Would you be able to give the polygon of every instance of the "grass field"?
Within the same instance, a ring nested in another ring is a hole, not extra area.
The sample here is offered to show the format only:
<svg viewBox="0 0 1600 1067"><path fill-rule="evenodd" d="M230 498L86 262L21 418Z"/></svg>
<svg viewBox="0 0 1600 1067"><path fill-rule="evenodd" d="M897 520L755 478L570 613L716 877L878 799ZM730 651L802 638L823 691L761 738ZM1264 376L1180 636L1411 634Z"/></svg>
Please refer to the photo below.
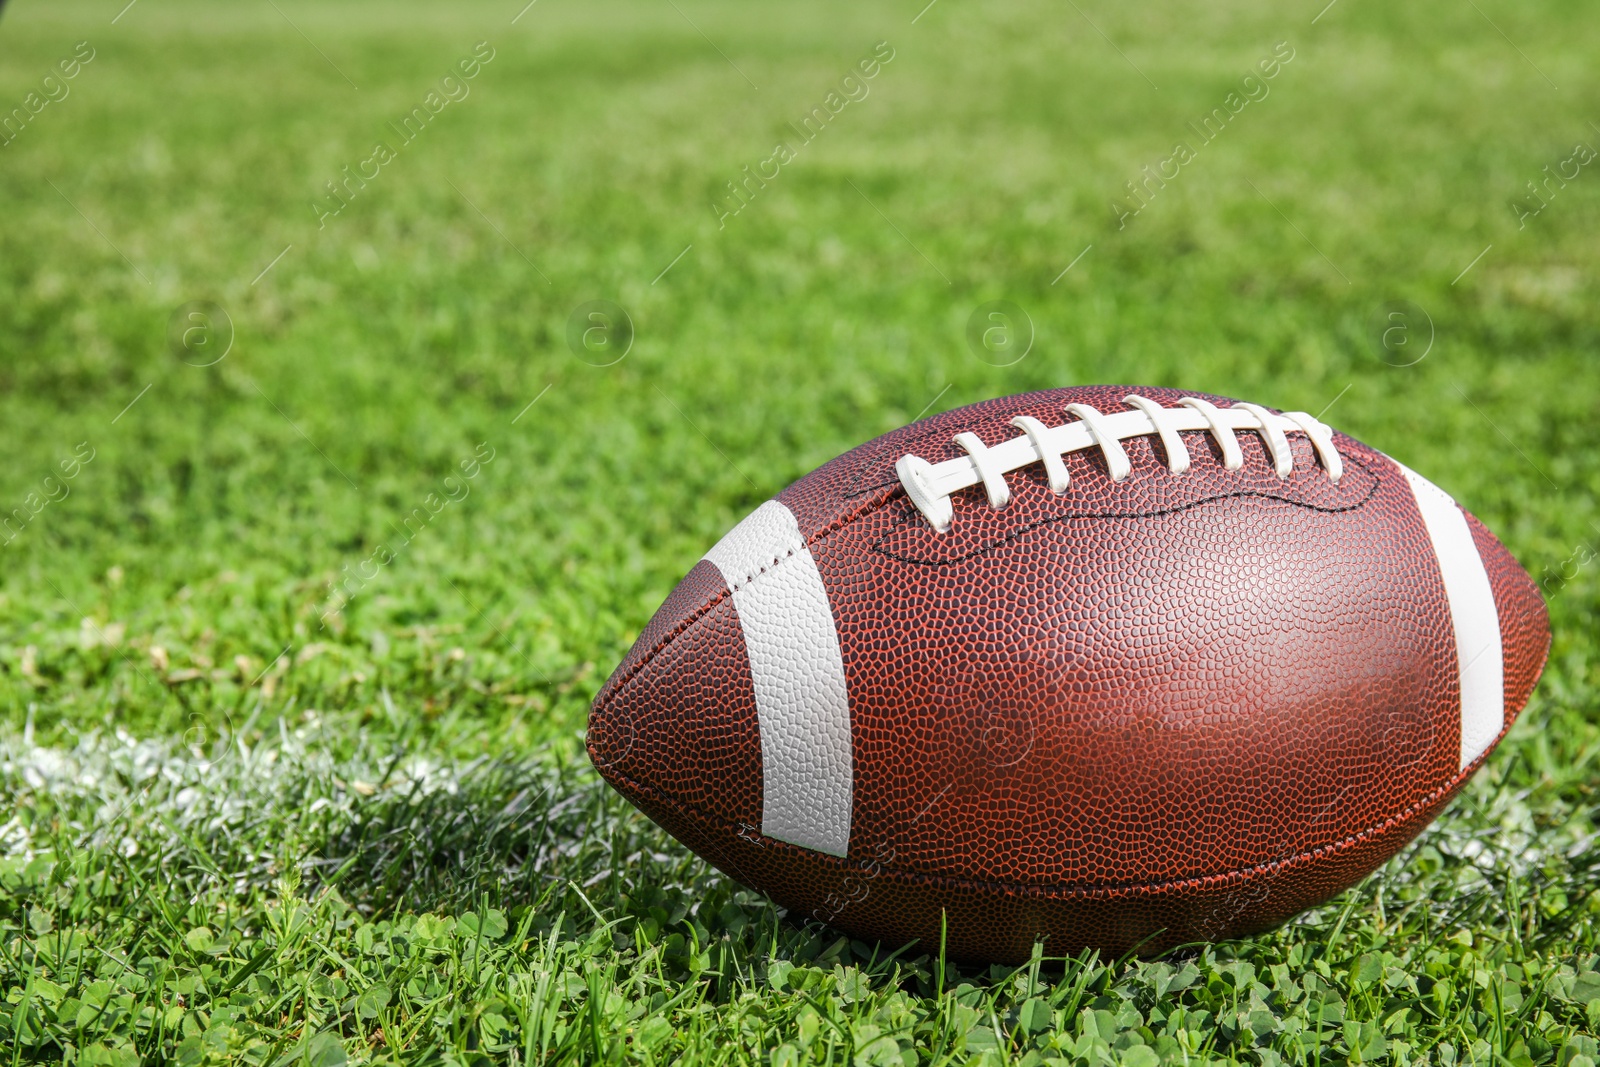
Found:
<svg viewBox="0 0 1600 1067"><path fill-rule="evenodd" d="M14 0L0 19L0 558L0 1057L5 1063L684 1062L788 1064L1358 1064L1594 1067L1600 1020L1600 639L1600 287L1599 22L1578 2L1258 5L974 4L457 3ZM1555 635L1549 668L1520 724L1439 824L1367 882L1275 933L1147 961L1041 958L1018 971L947 967L928 946L867 946L788 921L687 853L598 782L580 746L587 702L670 587L736 519L825 458L927 412L1033 388L1100 381L1179 386L1310 411L1426 473L1487 522L1545 587ZM1013 301L1032 322L1026 357L968 347L968 316L991 300ZM599 299L624 307L633 327L585 335L573 309Z"/></svg>

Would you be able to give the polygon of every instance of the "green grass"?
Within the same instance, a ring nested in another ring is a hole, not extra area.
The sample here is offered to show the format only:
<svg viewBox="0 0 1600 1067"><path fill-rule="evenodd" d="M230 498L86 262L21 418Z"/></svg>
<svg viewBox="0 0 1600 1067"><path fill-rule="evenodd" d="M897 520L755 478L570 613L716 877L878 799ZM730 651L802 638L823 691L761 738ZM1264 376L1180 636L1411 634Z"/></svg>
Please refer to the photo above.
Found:
<svg viewBox="0 0 1600 1067"><path fill-rule="evenodd" d="M896 5L568 4L422 4L15 2L0 21L0 119L85 39L95 55L0 155L0 518L0 866L0 1058L7 1062L593 1062L1129 1064L1200 1062L1594 1067L1600 1019L1599 669L1600 173L1587 164L1520 228L1512 200L1599 135L1596 21L1577 3L1257 5ZM1313 412L1425 472L1485 520L1544 585L1556 634L1549 668L1520 724L1438 825L1364 884L1272 934L1143 961L1041 958L1017 971L946 967L933 946L866 946L788 920L684 851L597 781L579 743L588 699L676 580L737 517L828 457L928 411L1039 387L1101 381L1185 386ZM1282 41L1295 58L1122 229L1111 205ZM486 39L494 59L322 229L311 204ZM883 40L895 58L722 229L712 206ZM999 298L1025 308L1036 334L1029 356L1006 368L980 361L963 340L972 308ZM205 299L227 309L233 348L213 367L188 366L166 340L174 308ZM625 306L637 336L620 363L568 351L572 309L597 298ZM1398 300L1424 309L1434 341L1421 363L1422 319L1399 357L1380 346L1383 307Z"/></svg>

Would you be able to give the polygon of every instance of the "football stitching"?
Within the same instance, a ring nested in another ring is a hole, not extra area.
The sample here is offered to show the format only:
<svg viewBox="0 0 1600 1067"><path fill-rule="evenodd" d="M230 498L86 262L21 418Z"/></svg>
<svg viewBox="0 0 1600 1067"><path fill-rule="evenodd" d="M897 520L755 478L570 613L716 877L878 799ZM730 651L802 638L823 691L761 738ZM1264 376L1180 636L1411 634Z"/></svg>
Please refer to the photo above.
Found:
<svg viewBox="0 0 1600 1067"><path fill-rule="evenodd" d="M754 573L747 573L736 583L729 584L729 592L734 593L749 586L759 577L775 569L780 564L793 557L800 551L809 548L802 538L781 555L773 557L771 561L760 565Z"/></svg>
<svg viewBox="0 0 1600 1067"><path fill-rule="evenodd" d="M1381 487L1382 477L1359 459L1352 456L1352 461L1372 476L1373 480L1364 497L1350 504L1334 507L1287 499L1281 496L1256 490L1219 494L1174 507L1136 512L1100 512L1068 513L1042 518L1016 528L1004 536L987 542L964 554L933 559L895 552L884 547L891 534L887 534L872 543L870 549L888 558L922 566L941 566L962 562L1011 543L1044 526L1058 522L1081 519L1133 519L1171 515L1228 499L1256 498L1329 514L1345 513L1366 506ZM921 525L914 510L896 526L895 530Z"/></svg>
<svg viewBox="0 0 1600 1067"><path fill-rule="evenodd" d="M649 649L642 654L637 662L622 676L613 676L596 696L592 707L595 712L601 711L611 704L618 696L666 647L732 595L733 589L724 589L666 633ZM891 487L883 487L887 491L885 499L876 502L868 501L847 512L791 550L790 556L802 547L807 549L830 538L837 532L876 508L884 506L894 495ZM756 577L752 575L744 584Z"/></svg>
<svg viewBox="0 0 1600 1067"><path fill-rule="evenodd" d="M1244 880L1258 874L1272 874L1290 866L1350 849L1379 833L1412 818L1434 804L1446 799L1474 774L1509 731L1521 709L1517 709L1497 737L1474 762L1456 776L1400 812L1387 817L1382 822L1325 845L1289 857L1245 867L1169 881L1082 886L1020 883L953 877L879 865L882 872L901 879L918 881L940 887L985 889L1014 893L1042 893L1060 897L1093 898L1129 893L1156 894L1232 880ZM685 814L721 830L747 824L726 821L657 788L637 781L620 771L606 777L615 785L620 782L654 800L669 803ZM852 870L865 869L863 861L831 856L772 838L764 838L781 851L790 849L817 862Z"/></svg>

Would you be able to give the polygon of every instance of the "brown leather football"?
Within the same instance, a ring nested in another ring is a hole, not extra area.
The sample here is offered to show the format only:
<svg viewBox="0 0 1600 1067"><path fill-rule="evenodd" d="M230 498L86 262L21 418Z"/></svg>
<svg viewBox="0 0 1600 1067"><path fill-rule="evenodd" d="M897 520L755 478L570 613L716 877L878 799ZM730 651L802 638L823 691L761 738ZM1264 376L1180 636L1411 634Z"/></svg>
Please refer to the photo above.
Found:
<svg viewBox="0 0 1600 1067"><path fill-rule="evenodd" d="M862 938L938 951L943 915L952 958L1005 963L1025 959L1040 937L1051 956L1092 948L1146 952L1265 929L1335 894L1378 867L1431 821L1484 759L1525 704L1549 650L1548 614L1535 584L1491 533L1421 475L1306 415L1159 388L1083 387L992 400L938 415L869 442L802 478L728 532L670 595L593 703L586 744L596 768L626 797L701 857L789 910Z"/></svg>

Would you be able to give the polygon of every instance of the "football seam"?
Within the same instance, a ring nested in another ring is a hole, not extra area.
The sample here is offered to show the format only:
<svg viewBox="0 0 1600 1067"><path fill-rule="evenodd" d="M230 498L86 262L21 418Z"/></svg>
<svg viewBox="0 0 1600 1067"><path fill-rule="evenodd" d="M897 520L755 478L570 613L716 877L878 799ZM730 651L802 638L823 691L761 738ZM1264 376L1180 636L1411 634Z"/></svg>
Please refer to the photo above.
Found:
<svg viewBox="0 0 1600 1067"><path fill-rule="evenodd" d="M1520 708L1481 755L1454 777L1408 807L1378 823L1333 842L1292 856L1248 866L1161 882L1139 882L1084 886L1005 882L934 874L877 864L881 873L909 881L920 881L941 888L969 888L1021 894L1039 893L1068 898L1098 898L1130 893L1157 894L1274 873L1282 868L1347 850L1411 818L1448 797L1465 784L1503 740L1520 714ZM720 831L749 825L748 820L732 821L708 813L663 791L615 770L604 776L615 785L617 781L657 802L667 803L703 824L715 825ZM869 864L846 857L834 857L763 835L763 847L772 846L845 870L866 868Z"/></svg>
<svg viewBox="0 0 1600 1067"><path fill-rule="evenodd" d="M939 558L922 558L901 554L883 547L891 534L886 534L870 546L871 550L885 557L914 565L939 566L962 562L1012 542L1037 529L1056 522L1080 519L1110 519L1123 520L1173 515L1218 501L1251 497L1328 514L1338 514L1355 510L1367 504L1380 488L1382 479L1360 460L1353 458L1353 462L1372 475L1373 480L1363 499L1338 507L1329 507L1287 499L1281 496L1257 490L1218 494L1175 507L1141 512L1092 512L1063 514L1040 519L1017 528L962 555ZM919 522L919 518L911 518L899 528Z"/></svg>
<svg viewBox="0 0 1600 1067"><path fill-rule="evenodd" d="M601 711L615 701L619 694L670 644L697 622L734 594L733 588L724 588L658 639L623 676L611 678L597 695L593 707L594 711ZM743 584L747 585L783 560L790 558L802 547L808 550L814 545L828 538L863 515L886 504L894 496L891 491L884 499L875 503L869 500L842 515L811 537L804 539L803 545L796 545L784 556L761 568L758 574L747 577Z"/></svg>
<svg viewBox="0 0 1600 1067"><path fill-rule="evenodd" d="M728 590L731 595L753 584L756 579L774 570L782 563L792 558L800 551L808 547L802 539L792 544L779 555L773 556L769 560L758 565L754 571L745 571L737 582L728 582Z"/></svg>

